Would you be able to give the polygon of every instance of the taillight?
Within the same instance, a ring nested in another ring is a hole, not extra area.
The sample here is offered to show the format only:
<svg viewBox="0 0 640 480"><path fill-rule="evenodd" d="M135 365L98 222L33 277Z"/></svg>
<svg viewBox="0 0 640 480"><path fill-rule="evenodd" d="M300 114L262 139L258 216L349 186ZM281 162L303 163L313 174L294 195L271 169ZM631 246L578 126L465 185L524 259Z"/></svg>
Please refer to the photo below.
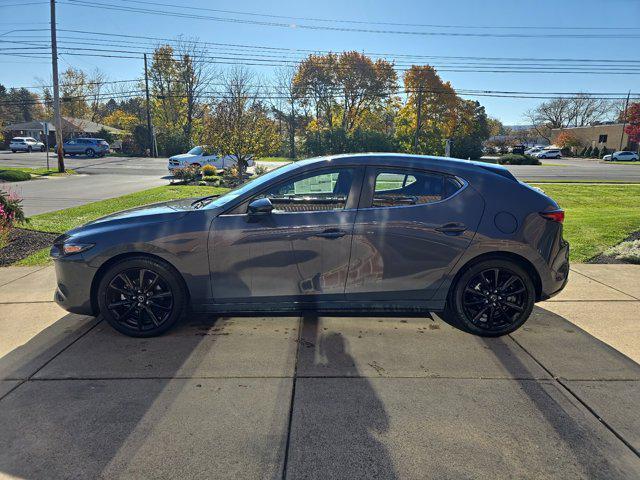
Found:
<svg viewBox="0 0 640 480"><path fill-rule="evenodd" d="M540 215L545 218L549 220L561 223L563 223L565 217L565 213L564 210L559 209L557 210L540 212Z"/></svg>

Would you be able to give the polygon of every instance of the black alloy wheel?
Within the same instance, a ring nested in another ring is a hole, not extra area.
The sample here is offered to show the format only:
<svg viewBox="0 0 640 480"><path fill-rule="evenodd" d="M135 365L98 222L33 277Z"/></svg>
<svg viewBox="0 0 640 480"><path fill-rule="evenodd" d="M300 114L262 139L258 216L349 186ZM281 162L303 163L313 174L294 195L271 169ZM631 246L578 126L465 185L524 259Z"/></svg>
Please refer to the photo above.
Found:
<svg viewBox="0 0 640 480"><path fill-rule="evenodd" d="M184 308L186 297L182 283L173 270L161 262L147 258L137 258L118 263L103 276L98 292L100 312L116 330L131 336L144 337L159 335L173 326L180 317Z"/></svg>
<svg viewBox="0 0 640 480"><path fill-rule="evenodd" d="M95 151L92 149L90 148L85 151L86 156L90 157L94 157L95 155Z"/></svg>
<svg viewBox="0 0 640 480"><path fill-rule="evenodd" d="M535 290L532 282L527 272L514 263L500 260L490 260L474 265L463 274L456 284L453 301L453 308L458 319L464 328L472 333L484 336L498 336L513 332L527 320L531 313L535 300Z"/></svg>

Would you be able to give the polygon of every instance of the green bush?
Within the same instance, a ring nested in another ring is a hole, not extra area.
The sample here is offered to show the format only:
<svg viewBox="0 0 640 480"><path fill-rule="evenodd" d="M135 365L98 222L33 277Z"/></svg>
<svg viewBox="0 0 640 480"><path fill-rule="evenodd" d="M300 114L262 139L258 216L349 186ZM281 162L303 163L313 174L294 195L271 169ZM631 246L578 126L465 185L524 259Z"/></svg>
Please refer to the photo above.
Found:
<svg viewBox="0 0 640 480"><path fill-rule="evenodd" d="M530 155L507 154L498 158L498 163L502 165L541 165L539 159Z"/></svg>
<svg viewBox="0 0 640 480"><path fill-rule="evenodd" d="M177 168L173 170L173 177L177 180L183 183L190 183L194 181L200 177L200 167L194 166L189 166L182 168Z"/></svg>
<svg viewBox="0 0 640 480"><path fill-rule="evenodd" d="M589 146L586 151L584 156L588 158L592 156L593 152L593 148L590 146Z"/></svg>
<svg viewBox="0 0 640 480"><path fill-rule="evenodd" d="M600 153L601 156L604 156L612 152L609 152L606 146L604 147L603 147Z"/></svg>
<svg viewBox="0 0 640 480"><path fill-rule="evenodd" d="M0 233L4 232L5 233L17 223L28 221L24 214L22 206L22 199L17 195L11 191L7 192L0 189Z"/></svg>
<svg viewBox="0 0 640 480"><path fill-rule="evenodd" d="M592 152L592 156L596 158L600 158L600 154L599 147L595 147Z"/></svg>
<svg viewBox="0 0 640 480"><path fill-rule="evenodd" d="M217 169L215 166L211 165L204 165L201 170L204 177L213 176L217 175Z"/></svg>
<svg viewBox="0 0 640 480"><path fill-rule="evenodd" d="M222 182L222 177L218 175L203 175L202 180L207 184L216 187L220 186Z"/></svg>
<svg viewBox="0 0 640 480"><path fill-rule="evenodd" d="M0 179L9 182L17 182L26 181L31 179L31 175L29 173L18 170L0 170Z"/></svg>
<svg viewBox="0 0 640 480"><path fill-rule="evenodd" d="M586 156L587 148L588 147L583 147L583 148L580 152L579 156L581 157L585 157Z"/></svg>

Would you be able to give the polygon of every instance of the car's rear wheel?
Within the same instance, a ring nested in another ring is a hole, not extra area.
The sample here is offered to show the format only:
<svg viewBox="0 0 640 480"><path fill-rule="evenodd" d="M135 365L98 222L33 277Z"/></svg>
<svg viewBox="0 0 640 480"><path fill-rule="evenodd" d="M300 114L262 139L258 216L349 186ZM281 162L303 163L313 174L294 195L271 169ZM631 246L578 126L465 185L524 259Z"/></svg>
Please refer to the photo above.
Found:
<svg viewBox="0 0 640 480"><path fill-rule="evenodd" d="M14 150L10 150L13 152L11 153L15 153L18 151Z"/></svg>
<svg viewBox="0 0 640 480"><path fill-rule="evenodd" d="M113 264L103 276L98 287L98 302L101 313L113 328L124 334L135 337L148 337L160 335L176 324L185 308L187 300L185 288L177 272L165 263L151 258L137 257Z"/></svg>
<svg viewBox="0 0 640 480"><path fill-rule="evenodd" d="M535 288L529 274L516 263L505 260L496 259L483 261L473 265L462 273L453 287L448 303L447 314L449 318L454 318L461 327L471 333L482 336L500 336L513 332L525 323L532 311L535 301Z"/></svg>
<svg viewBox="0 0 640 480"><path fill-rule="evenodd" d="M45 152L45 148L43 145L41 148L40 146L40 151L43 152Z"/></svg>
<svg viewBox="0 0 640 480"><path fill-rule="evenodd" d="M94 157L95 155L95 151L92 149L90 148L86 150L85 153L88 157Z"/></svg>

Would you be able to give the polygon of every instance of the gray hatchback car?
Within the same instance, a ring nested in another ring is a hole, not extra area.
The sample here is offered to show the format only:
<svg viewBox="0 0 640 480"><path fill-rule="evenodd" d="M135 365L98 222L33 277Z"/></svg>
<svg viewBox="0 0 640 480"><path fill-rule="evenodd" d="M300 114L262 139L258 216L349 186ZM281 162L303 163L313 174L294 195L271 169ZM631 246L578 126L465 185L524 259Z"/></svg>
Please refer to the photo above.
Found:
<svg viewBox="0 0 640 480"><path fill-rule="evenodd" d="M55 260L57 279L56 302L71 312L95 315L100 312L116 330L131 336L155 336L174 326L189 305L193 310L225 315L254 312L287 313L311 310L336 314L384 314L421 315L434 310L470 333L493 337L514 331L527 320L535 303L559 292L567 282L569 245L562 238L563 211L545 194L515 179L510 172L501 166L445 158L391 154L360 154L308 159L280 167L221 196L158 204L114 214L70 231L56 240L51 252Z"/></svg>
<svg viewBox="0 0 640 480"><path fill-rule="evenodd" d="M83 154L89 157L100 156L104 156L109 152L110 146L104 139L96 138L75 138L67 140L63 144L63 153L66 155L72 155Z"/></svg>

